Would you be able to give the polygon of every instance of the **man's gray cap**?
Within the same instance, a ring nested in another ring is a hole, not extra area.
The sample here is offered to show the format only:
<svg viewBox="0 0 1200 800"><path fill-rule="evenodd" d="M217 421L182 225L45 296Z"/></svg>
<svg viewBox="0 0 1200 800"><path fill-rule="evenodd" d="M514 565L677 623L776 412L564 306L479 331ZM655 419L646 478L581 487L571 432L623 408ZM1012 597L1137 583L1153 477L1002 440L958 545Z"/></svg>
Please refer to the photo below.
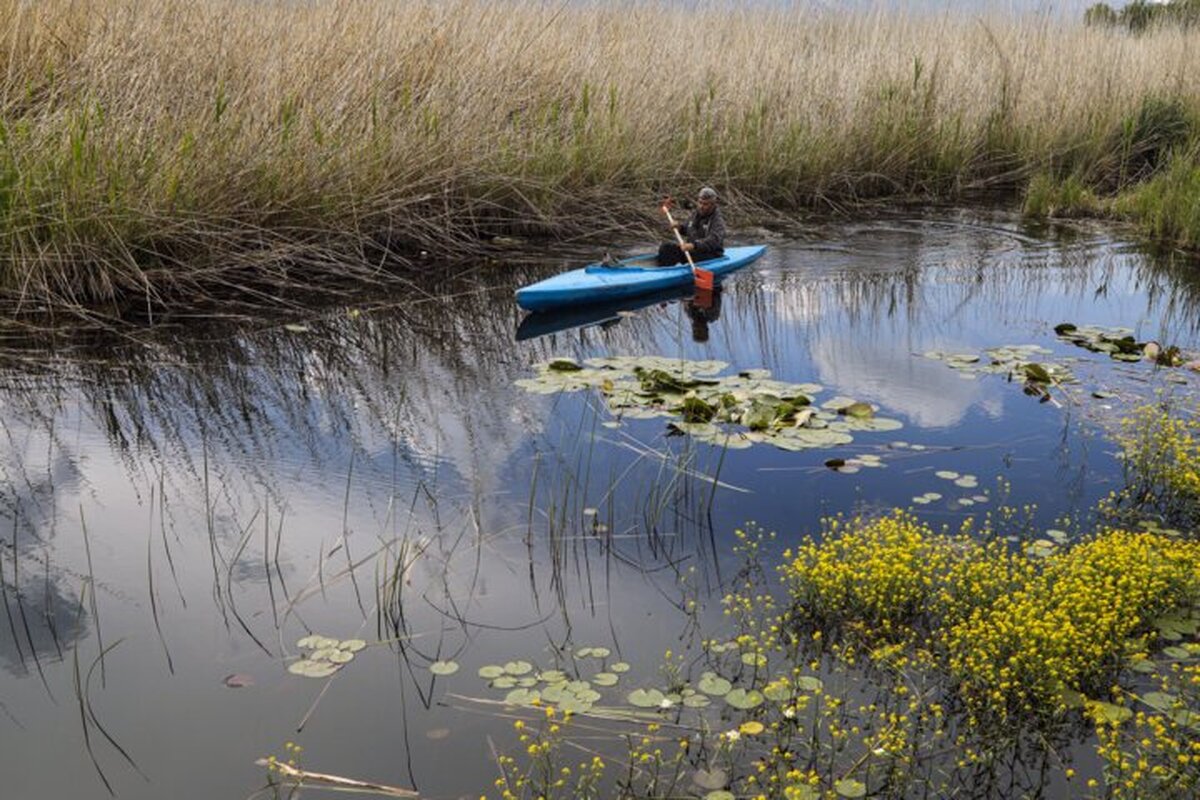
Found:
<svg viewBox="0 0 1200 800"><path fill-rule="evenodd" d="M698 196L699 199L708 200L712 200L714 201L718 199L718 193L712 188L707 186L700 189Z"/></svg>

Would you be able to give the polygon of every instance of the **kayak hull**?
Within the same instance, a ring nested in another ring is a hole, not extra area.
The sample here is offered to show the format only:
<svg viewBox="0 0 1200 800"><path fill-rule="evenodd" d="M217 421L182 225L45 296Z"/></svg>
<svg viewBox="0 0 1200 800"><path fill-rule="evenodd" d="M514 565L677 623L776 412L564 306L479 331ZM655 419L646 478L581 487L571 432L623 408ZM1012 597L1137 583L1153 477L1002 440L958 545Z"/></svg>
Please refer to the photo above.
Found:
<svg viewBox="0 0 1200 800"><path fill-rule="evenodd" d="M567 306L612 301L690 284L695 280L688 265L661 267L654 266L654 255L624 259L616 266L592 265L555 276L517 290L516 297L519 306L530 311L540 311ZM730 273L760 258L766 250L766 245L727 248L721 257L697 263L697 268L712 272L719 277Z"/></svg>

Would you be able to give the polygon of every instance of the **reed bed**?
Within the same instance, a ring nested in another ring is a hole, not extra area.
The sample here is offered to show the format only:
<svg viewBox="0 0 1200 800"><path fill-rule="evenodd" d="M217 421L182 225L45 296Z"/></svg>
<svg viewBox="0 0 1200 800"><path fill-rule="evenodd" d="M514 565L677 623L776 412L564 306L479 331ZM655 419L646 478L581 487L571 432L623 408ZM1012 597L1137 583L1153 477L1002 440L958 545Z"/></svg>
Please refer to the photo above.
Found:
<svg viewBox="0 0 1200 800"><path fill-rule="evenodd" d="M1200 38L1187 30L1166 28L1143 35L1074 20L1034 17L832 12L774 5L673 7L655 2L565 3L528 0L315 0L309 1L163 0L153 3L0 0L0 297L10 304L85 304L128 297L148 303L368 278L484 254L494 236L629 237L649 230L657 192L691 192L699 182L716 184L743 221L766 209L850 206L876 198L954 198L978 190L1021 192L1033 175L1086 173L1093 183L1119 185L1126 175L1130 125L1149 99L1165 98L1191 116L1200 106Z"/></svg>

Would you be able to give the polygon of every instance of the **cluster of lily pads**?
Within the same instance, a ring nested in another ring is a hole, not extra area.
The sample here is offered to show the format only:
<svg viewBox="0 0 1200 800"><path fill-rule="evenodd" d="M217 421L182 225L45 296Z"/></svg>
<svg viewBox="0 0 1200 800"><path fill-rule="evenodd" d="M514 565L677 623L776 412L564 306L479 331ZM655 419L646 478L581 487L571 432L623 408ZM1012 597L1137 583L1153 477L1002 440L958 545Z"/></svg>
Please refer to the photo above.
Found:
<svg viewBox="0 0 1200 800"><path fill-rule="evenodd" d="M581 669L574 675L560 669L538 670L530 661L518 660L480 667L477 674L493 688L505 691L504 702L511 705L527 705L535 703L554 704L562 710L577 714L589 712L602 697L596 687L609 687L617 685L622 675L630 670L630 664L620 661L609 663L610 649L605 647L581 647L573 653L576 664L591 659L599 661L598 669L586 679L580 677Z"/></svg>
<svg viewBox="0 0 1200 800"><path fill-rule="evenodd" d="M1184 367L1200 372L1200 354L1183 352L1177 345L1164 346L1154 341L1140 342L1135 339L1132 328L1091 325L1078 326L1071 323L1063 323L1055 326L1055 333L1062 339L1092 352L1107 353L1114 360L1129 362L1149 361L1161 367ZM1186 379L1176 373L1168 373L1166 380L1176 383L1187 383Z"/></svg>
<svg viewBox="0 0 1200 800"><path fill-rule="evenodd" d="M1077 326L1071 323L1063 323L1055 326L1054 331L1061 339L1093 352L1108 353L1114 360L1133 362L1141 361L1145 356L1145 349L1147 345L1136 341L1131 328L1088 325Z"/></svg>
<svg viewBox="0 0 1200 800"><path fill-rule="evenodd" d="M308 651L299 659L290 664L288 669L290 673L306 677L319 678L328 678L355 658L355 654L366 648L366 641L359 639L340 640L319 635L308 635L297 641L297 647Z"/></svg>
<svg viewBox="0 0 1200 800"><path fill-rule="evenodd" d="M1043 384L1064 384L1076 382L1075 376L1066 365L1046 360L1045 356L1051 355L1052 351L1039 345L1022 344L1018 345L1003 345L985 350L983 354L934 350L923 353L924 358L941 361L954 370L964 379L973 379L982 374L995 374L1015 376L1028 383ZM1034 358L1038 356L1044 357L1039 361Z"/></svg>
<svg viewBox="0 0 1200 800"><path fill-rule="evenodd" d="M598 390L616 419L604 423L608 427L618 427L626 419L668 418L672 431L727 448L747 448L756 443L768 443L785 450L823 449L851 443L856 432L897 430L903 426L898 420L876 417L876 406L847 397L835 397L814 406L814 396L824 390L819 384L783 382L773 379L767 369L754 369L721 376L729 364L714 360L694 361L657 356L589 358L581 364L569 359L557 359L536 365L537 377L516 380L516 385L533 393L552 394L567 391Z"/></svg>
<svg viewBox="0 0 1200 800"><path fill-rule="evenodd" d="M492 688L504 691L504 703L511 705L549 704L562 711L577 714L594 713L611 714L618 711L622 701L614 698L612 705L604 709L596 707L603 696L600 690L617 686L631 666L621 661L609 663L610 650L605 647L582 647L574 652L574 670L555 669L539 670L529 661L517 660L480 667L477 674ZM744 711L756 708L767 701L780 702L789 700L801 692L819 691L824 684L815 676L784 677L768 683L759 688L738 686L714 671L704 671L693 684L635 688L623 694L623 703L638 709L657 710L707 708L718 700L731 708ZM757 670L766 667L764 655L747 651L741 655L742 663ZM725 644L713 643L709 649L715 653L739 648L736 642ZM599 661L595 672L584 678L591 671L581 667L589 658ZM448 674L435 665L429 668L436 674Z"/></svg>
<svg viewBox="0 0 1200 800"><path fill-rule="evenodd" d="M934 473L937 478L951 482L957 487L964 490L974 490L978 488L978 480L976 476L968 473L961 474L951 470L940 470ZM952 499L952 503L962 507L968 507L989 502L990 498L986 492L970 495L966 495ZM930 491L912 498L913 502L920 505L926 505L944 499L944 495L936 491Z"/></svg>

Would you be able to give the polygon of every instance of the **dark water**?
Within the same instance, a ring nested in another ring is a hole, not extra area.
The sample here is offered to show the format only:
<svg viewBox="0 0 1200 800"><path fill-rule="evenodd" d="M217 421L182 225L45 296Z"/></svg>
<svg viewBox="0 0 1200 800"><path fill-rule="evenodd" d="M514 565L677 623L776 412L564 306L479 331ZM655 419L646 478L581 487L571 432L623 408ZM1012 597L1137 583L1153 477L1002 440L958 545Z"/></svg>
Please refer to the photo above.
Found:
<svg viewBox="0 0 1200 800"><path fill-rule="evenodd" d="M256 759L299 741L309 769L416 788L429 797L479 796L494 778L489 740L512 749L507 721L469 697L497 698L474 674L480 666L521 657L549 667L554 647L606 645L633 665L631 676L651 675L665 648L686 648L693 632L679 609L682 579L699 591L704 624L721 625L717 597L732 568L731 531L751 519L792 543L827 514L910 505L912 496L940 490L948 500L919 507L922 517L954 525L1003 501L1035 504L1039 524L1080 517L1121 480L1105 429L1138 397L1191 392L1143 364L1121 364L1057 341L1051 327L1062 321L1130 326L1138 336L1195 348L1200 342L1200 270L1164 265L1097 228L1034 233L1006 215L962 213L827 226L798 239L774 239L767 258L730 281L706 324L677 299L603 317L603 324L546 332L584 319L522 321L510 297L513 287L562 265L480 277L442 298L396 298L283 326L200 326L126 342L5 348L0 373L0 515L5 607L0 613L0 794L5 800L105 796L101 772L121 798L243 798L264 785ZM900 431L862 435L835 455L880 452L886 467L842 476L822 467L828 451L785 452L766 445L726 452L666 435L663 420L636 421L614 430L594 395L530 396L512 385L547 357L609 354L722 359L735 369L768 368L778 377L875 403L906 426ZM1085 387L1116 389L1115 399L1043 405L997 375L968 380L921 352L1038 343L1070 358ZM289 675L285 660L308 631L375 642L329 683ZM975 473L990 503L959 507L935 470ZM437 657L461 662L459 674L434 680L425 667ZM248 676L253 686L227 688L229 675ZM899 440L925 449L886 447Z"/></svg>

